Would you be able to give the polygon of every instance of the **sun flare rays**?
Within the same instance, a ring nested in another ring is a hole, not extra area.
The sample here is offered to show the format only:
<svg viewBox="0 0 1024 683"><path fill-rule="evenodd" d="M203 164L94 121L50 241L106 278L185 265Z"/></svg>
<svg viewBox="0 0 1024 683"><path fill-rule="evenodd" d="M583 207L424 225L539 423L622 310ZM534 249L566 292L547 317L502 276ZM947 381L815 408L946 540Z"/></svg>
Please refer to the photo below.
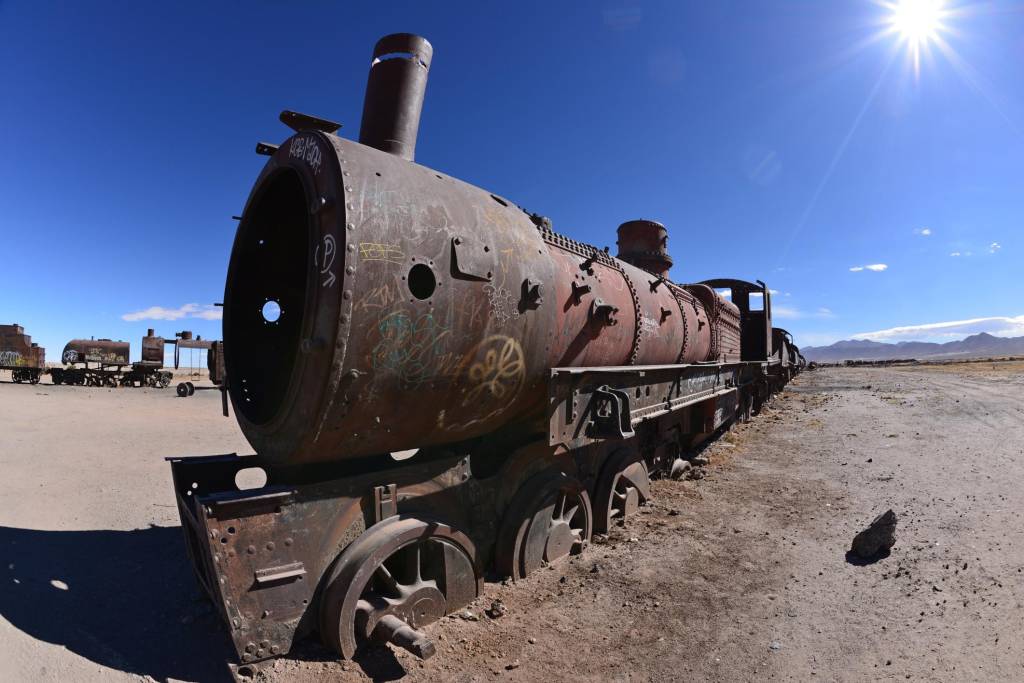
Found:
<svg viewBox="0 0 1024 683"><path fill-rule="evenodd" d="M922 53L928 54L931 46L943 42L942 35L950 30L948 22L953 13L943 0L894 0L879 3L889 12L885 18L886 28L885 32L896 36L899 41L906 46L914 70L915 78L919 78L920 73Z"/></svg>

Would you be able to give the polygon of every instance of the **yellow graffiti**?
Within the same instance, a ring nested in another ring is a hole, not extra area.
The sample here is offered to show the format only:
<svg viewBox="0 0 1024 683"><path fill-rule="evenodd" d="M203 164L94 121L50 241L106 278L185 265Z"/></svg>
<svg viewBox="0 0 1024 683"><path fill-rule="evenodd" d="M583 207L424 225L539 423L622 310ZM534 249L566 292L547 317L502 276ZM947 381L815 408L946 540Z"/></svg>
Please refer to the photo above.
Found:
<svg viewBox="0 0 1024 683"><path fill-rule="evenodd" d="M464 406L482 402L501 401L504 408L518 395L524 383L526 371L525 361L522 349L518 341L510 337L499 335L493 335L482 341L474 353L467 355L471 358L476 357L484 348L483 358L470 366L467 373L471 388L467 391L463 401Z"/></svg>
<svg viewBox="0 0 1024 683"><path fill-rule="evenodd" d="M363 260L370 261L374 260L400 264L404 262L405 256L401 248L397 245L377 243L359 243L360 254Z"/></svg>

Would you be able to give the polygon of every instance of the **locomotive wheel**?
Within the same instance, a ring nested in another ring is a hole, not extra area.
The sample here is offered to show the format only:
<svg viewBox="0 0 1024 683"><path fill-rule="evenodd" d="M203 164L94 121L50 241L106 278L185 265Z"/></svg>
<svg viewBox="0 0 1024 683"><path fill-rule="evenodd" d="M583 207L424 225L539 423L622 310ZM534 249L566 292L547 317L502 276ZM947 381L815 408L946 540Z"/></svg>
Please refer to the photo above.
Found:
<svg viewBox="0 0 1024 683"><path fill-rule="evenodd" d="M481 583L476 567L474 546L467 536L442 523L411 517L395 516L379 522L366 531L343 551L331 570L320 604L320 630L323 640L344 658L351 658L362 648L371 643L391 642L424 659L435 654L435 645L419 629L469 603L478 595Z"/></svg>
<svg viewBox="0 0 1024 683"><path fill-rule="evenodd" d="M195 391L195 385L190 381L185 382L188 391L188 395L190 396L194 395Z"/></svg>
<svg viewBox="0 0 1024 683"><path fill-rule="evenodd" d="M179 397L186 397L189 395L187 386L183 381L176 386L176 392Z"/></svg>
<svg viewBox="0 0 1024 683"><path fill-rule="evenodd" d="M596 531L606 533L614 523L620 523L637 512L638 508L650 499L650 482L647 467L640 455L628 449L623 448L618 450L611 455L603 468L595 495L594 508L594 527Z"/></svg>
<svg viewBox="0 0 1024 683"><path fill-rule="evenodd" d="M500 574L520 580L546 563L550 564L582 551L591 538L593 526L593 517L590 499L586 490L578 480L562 472L549 470L536 475L523 484L509 505L496 547L495 568Z"/></svg>
<svg viewBox="0 0 1024 683"><path fill-rule="evenodd" d="M170 385L171 381L171 376L167 373L161 373L159 377L158 383L160 388L166 388Z"/></svg>
<svg viewBox="0 0 1024 683"><path fill-rule="evenodd" d="M34 374L30 376L30 383L33 385L39 384L41 377L41 376L37 374Z"/></svg>

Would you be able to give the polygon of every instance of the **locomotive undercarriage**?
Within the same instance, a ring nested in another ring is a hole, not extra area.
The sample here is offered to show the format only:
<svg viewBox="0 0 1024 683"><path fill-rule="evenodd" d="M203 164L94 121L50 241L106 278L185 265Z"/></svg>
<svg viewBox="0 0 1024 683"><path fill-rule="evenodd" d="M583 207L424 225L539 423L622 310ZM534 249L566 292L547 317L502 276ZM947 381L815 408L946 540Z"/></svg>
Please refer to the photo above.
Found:
<svg viewBox="0 0 1024 683"><path fill-rule="evenodd" d="M296 640L315 632L340 655L349 659L366 644L390 642L426 659L435 647L422 627L470 603L479 593L484 576L522 578L538 568L584 551L594 532L602 533L629 516L650 498L650 478L680 472L690 450L734 419L747 419L770 393L767 363L735 363L702 365L552 369L548 417L459 444L422 450L406 460L388 454L340 463L294 466L272 465L253 456L232 455L169 459L188 549L198 580L228 625L238 659L234 673L249 673L264 661L288 652ZM240 491L239 472L256 468L267 474L264 486Z"/></svg>
<svg viewBox="0 0 1024 683"><path fill-rule="evenodd" d="M121 366L96 368L82 367L54 368L49 371L53 383L57 385L61 384L96 387L137 387L166 388L172 380L172 372L146 367L134 367L126 371Z"/></svg>
<svg viewBox="0 0 1024 683"><path fill-rule="evenodd" d="M31 384L38 384L43 373L41 368L30 368L11 368L12 381L15 383L20 383L27 382Z"/></svg>

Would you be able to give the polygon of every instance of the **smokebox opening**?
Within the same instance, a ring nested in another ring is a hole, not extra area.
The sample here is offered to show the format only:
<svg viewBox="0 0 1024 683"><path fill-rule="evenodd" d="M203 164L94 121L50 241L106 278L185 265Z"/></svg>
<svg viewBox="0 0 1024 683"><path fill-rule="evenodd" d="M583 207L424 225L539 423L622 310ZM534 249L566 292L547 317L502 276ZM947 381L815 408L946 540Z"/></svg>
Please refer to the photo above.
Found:
<svg viewBox="0 0 1024 683"><path fill-rule="evenodd" d="M306 196L298 173L291 169L282 169L266 179L241 222L233 253L225 303L224 334L229 389L237 409L253 424L265 424L275 417L280 409L293 373L301 337L309 269L310 231Z"/></svg>

